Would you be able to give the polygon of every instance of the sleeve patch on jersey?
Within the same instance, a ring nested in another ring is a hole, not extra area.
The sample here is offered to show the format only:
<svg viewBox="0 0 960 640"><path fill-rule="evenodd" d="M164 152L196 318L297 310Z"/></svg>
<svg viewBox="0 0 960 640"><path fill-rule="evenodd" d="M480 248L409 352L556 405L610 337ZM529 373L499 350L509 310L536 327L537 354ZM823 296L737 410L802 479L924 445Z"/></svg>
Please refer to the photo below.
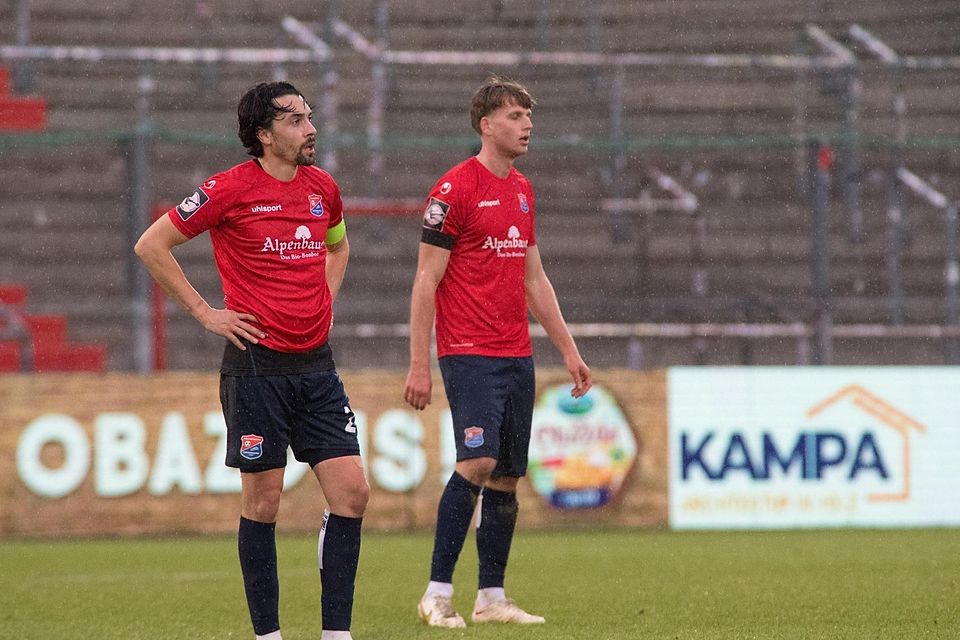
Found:
<svg viewBox="0 0 960 640"><path fill-rule="evenodd" d="M438 231L442 229L443 223L449 211L450 205L436 198L431 197L424 212L423 221L424 228L431 229Z"/></svg>
<svg viewBox="0 0 960 640"><path fill-rule="evenodd" d="M209 201L209 198L201 188L198 188L192 195L185 198L175 209L184 223L205 204Z"/></svg>

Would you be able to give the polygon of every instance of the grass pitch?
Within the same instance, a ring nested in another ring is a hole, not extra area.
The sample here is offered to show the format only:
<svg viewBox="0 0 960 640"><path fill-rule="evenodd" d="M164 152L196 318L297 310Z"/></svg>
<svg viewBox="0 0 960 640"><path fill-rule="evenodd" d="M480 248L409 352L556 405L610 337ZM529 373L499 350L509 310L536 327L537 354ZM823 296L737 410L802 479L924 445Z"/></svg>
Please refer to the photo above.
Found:
<svg viewBox="0 0 960 640"><path fill-rule="evenodd" d="M444 638L552 640L661 638L668 639L801 639L960 638L960 530L903 530L688 533L613 530L597 532L552 533L518 532L512 554L506 589L524 608L547 617L545 626L521 628L470 624L463 630L430 629L416 622L415 607L428 576L431 537L418 534L366 534L363 542L353 629L355 640ZM5 541L0 546L0 637L22 640L80 639L121 640L252 638L233 539L226 537L141 540ZM285 640L319 639L319 584L315 561L315 536L280 535L281 619ZM469 537L455 579L455 604L466 619L470 614L477 570L473 535Z"/></svg>

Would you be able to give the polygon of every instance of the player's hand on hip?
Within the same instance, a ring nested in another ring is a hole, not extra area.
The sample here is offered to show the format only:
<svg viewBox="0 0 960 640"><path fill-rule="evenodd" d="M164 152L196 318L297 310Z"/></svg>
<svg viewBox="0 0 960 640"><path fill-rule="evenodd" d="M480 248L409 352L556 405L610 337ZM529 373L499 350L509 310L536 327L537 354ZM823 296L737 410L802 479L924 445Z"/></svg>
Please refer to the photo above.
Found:
<svg viewBox="0 0 960 640"><path fill-rule="evenodd" d="M573 380L574 384L571 394L574 398L579 398L585 395L592 386L592 374L589 368L578 354L577 356L566 359L565 364Z"/></svg>
<svg viewBox="0 0 960 640"><path fill-rule="evenodd" d="M245 350L242 340L255 344L266 337L265 333L254 325L259 323L256 317L250 314L237 312L227 309L217 309L209 308L200 319L201 324L209 331L226 338L241 350Z"/></svg>
<svg viewBox="0 0 960 640"><path fill-rule="evenodd" d="M420 368L411 367L408 372L404 392L404 400L414 408L418 410L422 410L431 402L432 388L432 380L429 368L424 369Z"/></svg>

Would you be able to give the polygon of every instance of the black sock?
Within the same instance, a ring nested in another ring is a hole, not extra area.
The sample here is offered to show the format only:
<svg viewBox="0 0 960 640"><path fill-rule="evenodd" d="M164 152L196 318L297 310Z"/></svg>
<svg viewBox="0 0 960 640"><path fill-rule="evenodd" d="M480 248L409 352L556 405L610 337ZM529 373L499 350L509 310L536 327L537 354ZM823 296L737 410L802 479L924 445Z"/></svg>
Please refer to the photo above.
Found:
<svg viewBox="0 0 960 640"><path fill-rule="evenodd" d="M479 588L503 587L506 567L518 514L518 504L515 492L504 492L484 488L481 500L480 521L476 536L479 561Z"/></svg>
<svg viewBox="0 0 960 640"><path fill-rule="evenodd" d="M351 625L355 583L360 551L362 518L350 518L327 513L320 534L318 556L320 566L322 629L327 630L349 630Z"/></svg>
<svg viewBox="0 0 960 640"><path fill-rule="evenodd" d="M431 581L451 583L456 563L463 546L480 490L480 488L454 472L448 481L439 503L434 546L431 568Z"/></svg>
<svg viewBox="0 0 960 640"><path fill-rule="evenodd" d="M238 534L238 544L239 556L248 606L254 631L258 635L264 635L279 629L279 585L277 569L277 558L275 538L275 523L265 523L254 521L241 517Z"/></svg>

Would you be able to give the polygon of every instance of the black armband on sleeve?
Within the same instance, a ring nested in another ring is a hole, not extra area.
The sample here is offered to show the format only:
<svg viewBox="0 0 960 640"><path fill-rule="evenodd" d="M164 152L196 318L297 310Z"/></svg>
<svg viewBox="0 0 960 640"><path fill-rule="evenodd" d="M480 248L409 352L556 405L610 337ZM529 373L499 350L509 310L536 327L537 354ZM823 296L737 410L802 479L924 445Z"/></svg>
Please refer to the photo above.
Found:
<svg viewBox="0 0 960 640"><path fill-rule="evenodd" d="M431 228L424 227L422 231L421 242L449 250L453 249L456 239Z"/></svg>

